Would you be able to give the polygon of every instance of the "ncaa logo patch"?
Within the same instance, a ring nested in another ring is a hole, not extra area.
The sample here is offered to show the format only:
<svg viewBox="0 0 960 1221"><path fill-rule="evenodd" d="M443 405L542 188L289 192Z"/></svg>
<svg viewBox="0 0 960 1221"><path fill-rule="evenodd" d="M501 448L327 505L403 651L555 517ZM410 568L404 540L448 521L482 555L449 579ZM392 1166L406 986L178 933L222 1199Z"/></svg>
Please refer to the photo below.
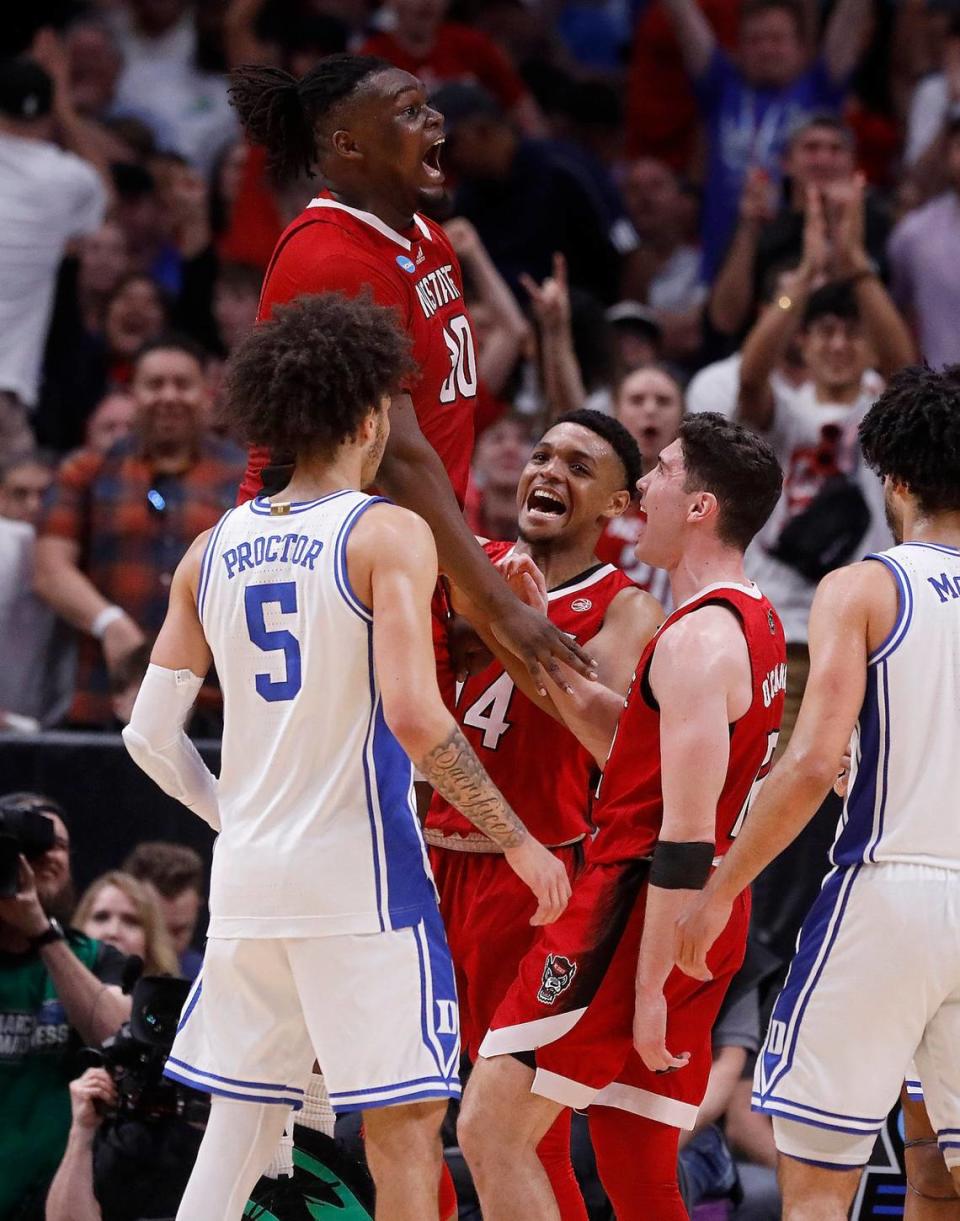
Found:
<svg viewBox="0 0 960 1221"><path fill-rule="evenodd" d="M409 273L414 273L416 269L414 262L406 256L401 254L396 257L397 264L404 270Z"/></svg>
<svg viewBox="0 0 960 1221"><path fill-rule="evenodd" d="M577 964L564 956L551 954L547 956L544 967L540 987L537 994L537 998L541 1003L552 1005L561 993L569 987L577 971Z"/></svg>
<svg viewBox="0 0 960 1221"><path fill-rule="evenodd" d="M585 598L576 598L571 604L571 609L576 612L584 612L592 608L592 600Z"/></svg>

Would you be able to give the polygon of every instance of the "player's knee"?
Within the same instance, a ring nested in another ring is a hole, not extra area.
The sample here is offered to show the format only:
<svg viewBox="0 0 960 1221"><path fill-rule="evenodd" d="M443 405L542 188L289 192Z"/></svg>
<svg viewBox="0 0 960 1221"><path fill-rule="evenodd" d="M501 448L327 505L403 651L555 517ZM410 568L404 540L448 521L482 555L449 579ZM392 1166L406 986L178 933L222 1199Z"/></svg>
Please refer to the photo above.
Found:
<svg viewBox="0 0 960 1221"><path fill-rule="evenodd" d="M960 1182L960 1166L949 1169L935 1140L915 1144L905 1149L905 1164L907 1180L911 1190L921 1197L929 1199L952 1199L956 1193L955 1183Z"/></svg>
<svg viewBox="0 0 960 1221"><path fill-rule="evenodd" d="M365 1140L367 1159L375 1178L379 1170L387 1169L396 1164L416 1163L420 1168L435 1163L438 1175L442 1155L440 1130L446 1109L446 1102L438 1101L389 1108L365 1115Z"/></svg>

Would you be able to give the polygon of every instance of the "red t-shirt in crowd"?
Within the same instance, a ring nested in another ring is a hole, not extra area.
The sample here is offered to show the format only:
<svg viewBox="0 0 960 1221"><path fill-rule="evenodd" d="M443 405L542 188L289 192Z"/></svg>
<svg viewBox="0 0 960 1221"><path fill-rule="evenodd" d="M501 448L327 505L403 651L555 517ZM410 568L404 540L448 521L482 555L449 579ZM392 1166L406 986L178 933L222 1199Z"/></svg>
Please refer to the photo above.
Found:
<svg viewBox="0 0 960 1221"><path fill-rule="evenodd" d="M474 437L474 413L478 382L475 346L463 297L463 283L458 259L441 227L417 214L410 229L402 235L371 213L356 210L323 193L287 228L277 245L263 284L257 320L267 319L275 306L307 294L336 290L353 297L368 289L377 303L395 308L401 325L412 339L412 353L419 370L408 386L421 430L442 461L461 507L465 496ZM271 458L264 449L253 449L239 496L241 502L257 495L262 486L261 471ZM274 454L275 461L290 457Z"/></svg>
<svg viewBox="0 0 960 1221"><path fill-rule="evenodd" d="M375 33L361 46L361 53L380 56L420 79L429 93L447 82L466 82L479 84L495 97L506 110L511 110L526 92L521 78L506 56L488 36L469 27L451 22L444 22L439 26L432 49L422 56L414 56L404 49L389 32Z"/></svg>
<svg viewBox="0 0 960 1221"><path fill-rule="evenodd" d="M471 676L458 689L454 715L486 770L535 837L550 847L572 842L589 833L590 786L595 763L571 732L516 689L513 681L498 661L493 661L481 673ZM599 564L548 593L548 617L560 629L574 636L581 646L598 634L613 598L633 583L613 566ZM431 844L456 848L459 844L490 849L489 840L436 791L426 821L426 837ZM487 542L483 548L494 562L513 549L513 542Z"/></svg>

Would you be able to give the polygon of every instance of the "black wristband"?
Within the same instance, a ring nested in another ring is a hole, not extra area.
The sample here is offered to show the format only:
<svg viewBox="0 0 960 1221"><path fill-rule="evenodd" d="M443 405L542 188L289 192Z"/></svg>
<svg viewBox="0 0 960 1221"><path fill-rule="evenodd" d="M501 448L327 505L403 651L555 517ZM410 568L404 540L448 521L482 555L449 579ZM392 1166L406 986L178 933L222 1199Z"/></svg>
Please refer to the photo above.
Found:
<svg viewBox="0 0 960 1221"><path fill-rule="evenodd" d="M30 947L32 951L36 951L52 943L66 939L66 935L60 923L55 918L50 918L48 926L46 930L40 934L30 939Z"/></svg>
<svg viewBox="0 0 960 1221"><path fill-rule="evenodd" d="M711 842L694 841L688 842L661 841L655 845L649 876L649 884L666 889L702 889L709 878L716 846Z"/></svg>

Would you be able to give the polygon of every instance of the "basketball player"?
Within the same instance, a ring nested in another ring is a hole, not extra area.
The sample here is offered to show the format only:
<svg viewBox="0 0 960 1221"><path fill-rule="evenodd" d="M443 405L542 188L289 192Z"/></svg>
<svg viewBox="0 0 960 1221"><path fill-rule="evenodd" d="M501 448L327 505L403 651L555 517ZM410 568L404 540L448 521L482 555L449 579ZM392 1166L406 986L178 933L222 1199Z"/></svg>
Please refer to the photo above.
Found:
<svg viewBox="0 0 960 1221"><path fill-rule="evenodd" d="M236 1221L290 1114L299 1104L316 1055L336 1111L362 1111L379 1219L418 1221L437 1214L441 1120L450 1097L457 1097L459 1045L453 973L412 797L411 756L431 783L498 844L539 898L534 922L556 918L570 891L563 865L529 835L482 769L438 696L429 625L429 603L437 575L430 529L412 513L359 491L375 474L388 433L389 393L407 367L407 345L389 309L324 293L278 310L235 353L226 397L230 425L243 439L295 452L296 472L281 496L261 497L234 509L193 545L175 574L169 610L123 739L140 767L219 830L211 883L209 936L203 969L185 1007L166 1073L214 1095L210 1120L178 1217ZM220 676L226 706L221 775L215 782L183 733L183 725L211 661Z"/></svg>
<svg viewBox="0 0 960 1221"><path fill-rule="evenodd" d="M598 658L602 682L624 695L637 658L663 617L660 606L612 565L598 563L594 550L606 524L626 510L641 469L637 444L622 425L599 412L579 410L560 418L535 446L521 476L517 492L519 542L485 542L485 549L493 561L508 556L529 556L544 577L548 616L563 630L571 633ZM534 907L494 842L472 827L441 794L435 794L424 829L457 978L462 1041L471 1059L476 1060L480 1042L536 933L529 920ZM534 835L552 848L572 879L583 854L583 841L591 830L588 817L593 760L567 728L522 694L499 662L494 661L459 686L455 716L484 767ZM541 1142L538 1153L553 1186L564 1221L586 1221L586 1212L570 1160L570 1114L567 1110Z"/></svg>
<svg viewBox="0 0 960 1221"><path fill-rule="evenodd" d="M669 571L675 609L643 651L628 696L569 673L570 694L552 685L554 707L604 769L593 817L597 828L567 911L547 936L537 936L483 1041L461 1114L460 1142L477 1184L485 1221L502 1221L522 1215L538 1221L559 1216L550 1184L535 1155L536 1145L564 1107L587 1108L600 1176L620 1221L679 1221L687 1216L675 1181L679 1128L692 1128L710 1075L710 1031L730 979L743 959L749 912L748 895L740 896L710 962L715 978L705 985L673 971L673 924L728 847L775 746L783 700L785 649L782 629L771 606L743 574L743 551L775 505L782 485L779 464L764 440L714 414L689 417L640 484L642 528L637 545L638 559Z"/></svg>
<svg viewBox="0 0 960 1221"><path fill-rule="evenodd" d="M895 376L859 426L864 457L883 480L888 517L899 545L825 577L818 588L810 617L811 671L792 741L765 786L737 844L677 931L678 961L684 970L704 980L709 975L706 954L736 894L800 833L835 779L837 761L850 743L851 775L827 878L800 932L795 957L774 1011L755 1079L754 1107L772 1115L786 1218L846 1218L864 1166L915 1054L930 1118L955 1183L960 1184L960 828L955 797L960 783L960 368L939 372L913 367Z"/></svg>
<svg viewBox="0 0 960 1221"><path fill-rule="evenodd" d="M466 525L461 512L473 446L473 420L477 390L477 361L458 260L443 230L417 212L424 203L441 198L444 176L439 164L444 118L429 106L422 82L382 60L370 56L332 55L299 80L274 67L245 67L233 73L232 100L252 141L266 146L275 169L286 177L319 171L326 186L282 235L266 272L258 316L267 318L274 307L306 293L335 290L352 297L367 288L379 303L393 308L412 339L415 370L404 382L405 392L394 396L391 433L378 476L378 486L396 501L421 515L433 529L441 566L481 607L499 638L533 670L556 667L558 657L585 674L591 669L585 656L560 631L513 596L494 571ZM261 447L254 449L240 497L255 495L265 462L289 461L289 455L269 454Z"/></svg>

